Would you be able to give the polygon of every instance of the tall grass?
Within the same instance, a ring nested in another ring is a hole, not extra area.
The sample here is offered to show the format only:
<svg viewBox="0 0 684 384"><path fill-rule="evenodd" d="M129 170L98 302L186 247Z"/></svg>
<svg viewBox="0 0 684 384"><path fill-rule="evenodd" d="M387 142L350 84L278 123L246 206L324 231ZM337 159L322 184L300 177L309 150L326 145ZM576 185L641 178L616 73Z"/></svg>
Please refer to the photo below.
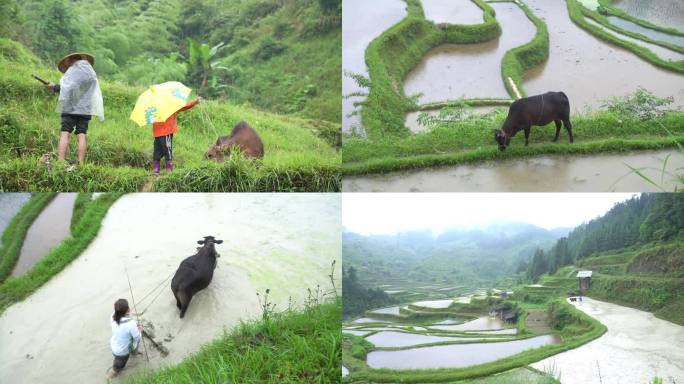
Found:
<svg viewBox="0 0 684 384"><path fill-rule="evenodd" d="M9 278L0 285L0 314L13 303L23 300L40 287L82 253L96 236L99 231L102 222L108 210L120 196L119 194L103 194L86 207L71 236L66 238L58 247L54 248L30 270L20 277Z"/></svg>
<svg viewBox="0 0 684 384"><path fill-rule="evenodd" d="M37 65L25 57L32 57L17 43L0 39L0 46L6 46L5 52L0 51L0 101L4 105L0 115L0 190L103 191L137 191L148 182L151 170L153 136L150 127L139 127L129 120L129 115L142 88L131 87L117 83L101 82L105 104L105 121L92 120L89 127L87 165L77 167L72 176L66 175L53 160L51 171L37 161L45 153L56 153L60 118L55 111L56 95L47 92L30 75L34 73L57 82L60 74ZM287 190L317 190L322 186L339 190L339 166L342 158L335 147L339 142L339 124L266 113L244 106L212 101L207 101L178 116L179 132L174 135L174 163L176 168L171 175L162 172L160 186L151 189L164 190L182 175L183 182L194 185L193 190L208 191L250 190L254 184L264 189L282 186ZM261 161L247 162L236 157L220 164L211 164L203 158L208 146L216 141L218 135L228 135L236 123L245 120L258 131L265 145L265 158ZM216 179L210 173L222 168L240 170L222 177L240 177L216 183L203 184L204 180ZM75 140L71 140L68 158L75 158ZM293 174L298 176L299 184L292 183ZM163 181L165 176L170 176L168 181Z"/></svg>
<svg viewBox="0 0 684 384"><path fill-rule="evenodd" d="M243 323L230 332L203 347L198 353L192 355L177 366L165 368L157 372L152 372L136 376L127 381L128 384L199 383L339 383L341 375L341 299L332 302L309 306L301 310L293 310L272 314L265 320Z"/></svg>
<svg viewBox="0 0 684 384"><path fill-rule="evenodd" d="M18 258L27 232L33 222L47 205L49 204L56 195L55 193L46 193L44 194L34 194L12 219L2 234L0 241L0 283L2 283L10 274Z"/></svg>

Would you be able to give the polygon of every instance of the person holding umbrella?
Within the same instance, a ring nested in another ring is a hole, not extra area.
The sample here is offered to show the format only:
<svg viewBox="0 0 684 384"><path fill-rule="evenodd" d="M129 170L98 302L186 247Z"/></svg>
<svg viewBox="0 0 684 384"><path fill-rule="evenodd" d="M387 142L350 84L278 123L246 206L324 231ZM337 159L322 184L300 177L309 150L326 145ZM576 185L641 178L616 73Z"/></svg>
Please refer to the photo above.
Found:
<svg viewBox="0 0 684 384"><path fill-rule="evenodd" d="M86 154L86 135L89 122L92 116L98 116L100 120L104 121L104 109L102 95L96 73L93 68L95 61L93 56L87 53L78 52L69 54L60 60L57 65L58 69L64 74L59 84L49 82L44 86L53 91L59 93L59 100L57 110L61 115L61 125L58 152L58 160L65 160L70 136L74 131L78 139L78 162L83 164Z"/></svg>
<svg viewBox="0 0 684 384"><path fill-rule="evenodd" d="M130 119L136 122L139 126L152 125L152 132L154 137L153 152L153 175L159 175L162 158L165 158L165 167L168 172L173 172L173 134L178 131L177 118L178 113L188 110L200 103L201 97L187 103L191 89L179 82L168 82L152 86L146 91L140 95L131 114Z"/></svg>

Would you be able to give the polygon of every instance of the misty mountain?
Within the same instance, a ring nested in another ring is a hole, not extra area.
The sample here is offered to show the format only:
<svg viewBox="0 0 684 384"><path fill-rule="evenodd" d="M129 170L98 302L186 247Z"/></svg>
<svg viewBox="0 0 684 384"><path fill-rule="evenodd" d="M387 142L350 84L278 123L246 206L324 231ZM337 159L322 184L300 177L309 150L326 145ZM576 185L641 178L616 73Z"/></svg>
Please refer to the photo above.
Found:
<svg viewBox="0 0 684 384"><path fill-rule="evenodd" d="M428 230L405 231L391 235L362 235L351 232L343 232L343 257L345 261L345 267L354 266L365 280L372 280L378 283L383 280L404 278L416 282L447 282L457 284L472 284L496 279L510 273L521 260L528 260L537 248L549 248L562 236L568 234L568 229L564 228L549 230L524 222L499 222L476 228L449 228L438 234Z"/></svg>

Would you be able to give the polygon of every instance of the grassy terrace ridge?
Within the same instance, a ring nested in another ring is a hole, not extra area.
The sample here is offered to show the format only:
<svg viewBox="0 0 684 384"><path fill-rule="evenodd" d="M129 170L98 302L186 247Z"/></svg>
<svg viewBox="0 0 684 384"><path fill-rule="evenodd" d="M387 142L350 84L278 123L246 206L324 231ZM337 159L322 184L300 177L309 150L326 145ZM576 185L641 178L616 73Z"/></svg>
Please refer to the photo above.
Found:
<svg viewBox="0 0 684 384"><path fill-rule="evenodd" d="M649 37L617 26L609 22L607 17L596 11L588 10L583 12L584 14L603 26L607 28L622 34L628 36L650 43L664 47L677 52L684 53L684 46L682 46L668 42L654 39ZM669 31L664 33L675 35ZM609 14L611 16L622 17L617 15ZM644 27L647 28L654 29L649 27Z"/></svg>
<svg viewBox="0 0 684 384"><path fill-rule="evenodd" d="M620 39L587 22L584 17L590 17L601 24L601 18L598 12L590 10L583 6L576 0L566 0L570 17L573 22L580 27L600 39L629 50L643 59L661 68L682 74L684 74L684 61L674 61L664 60L648 49L627 41ZM634 37L644 40L643 38L635 35ZM669 44L666 48L671 48Z"/></svg>
<svg viewBox="0 0 684 384"><path fill-rule="evenodd" d="M340 167L341 155L337 148L340 125L320 120L303 119L258 111L246 106L228 104L216 101L207 101L192 110L179 115L179 131L174 138L174 173L164 173L156 179L151 176L152 133L149 127L139 127L128 118L142 88L101 81L105 105L105 122L92 119L88 133L88 153L85 166L79 166L72 172L66 172L63 165L54 160L50 170L38 162L40 155L56 152L60 117L55 111L56 96L45 91L39 83L31 78L32 73L55 82L61 76L56 70L48 69L20 44L6 39L0 39L0 101L4 105L0 115L0 191L30 190L39 191L172 191L339 191L341 186ZM237 155L220 164L204 160L205 150L221 135L227 135L235 124L242 120L246 121L258 131L264 143L265 155L264 160L248 161ZM75 151L75 139L71 139L68 158L73 158Z"/></svg>
<svg viewBox="0 0 684 384"><path fill-rule="evenodd" d="M498 111L487 116L434 125L426 132L411 134L403 124L406 112L447 107L454 103L473 105L507 105L511 101L490 99L445 101L418 106L414 101L403 95L403 78L421 59L430 48L450 41L443 37L445 32L425 20L418 0L408 0L408 16L374 40L367 49L366 56L370 77L370 91L361 113L368 138L346 137L342 150L342 173L347 176L389 172L438 166L459 165L547 155L572 155L674 148L684 140L684 112L675 111L649 120L636 119L602 109L571 116L576 142L569 145L564 130L558 143L551 143L555 131L550 126L533 128L530 147L522 147L522 135L513 139L513 144L503 153L499 151L490 130L500 128L506 116L506 111ZM523 3L521 8L538 29L534 39L526 44L509 50L502 61L502 78L512 77L520 93L525 94L519 79L525 71L543 62L549 56L547 26ZM486 41L497 37L501 32L493 13L485 10L485 23L473 27L482 28L479 39ZM574 0L566 0L571 18L583 28L593 28L584 19L583 12L589 12ZM628 44L652 59L662 61L649 51L621 40L617 45ZM684 67L684 63L662 62L667 66ZM512 93L509 82L503 81L508 91ZM458 26L461 33L471 26ZM464 39L469 35L464 33L463 42L477 42Z"/></svg>
<svg viewBox="0 0 684 384"><path fill-rule="evenodd" d="M342 305L339 299L335 301L273 315L267 320L242 323L236 328L202 347L200 351L190 356L178 365L135 376L125 382L129 384L178 383L338 383L341 376L341 343L340 322Z"/></svg>
<svg viewBox="0 0 684 384"><path fill-rule="evenodd" d="M14 303L22 300L39 288L81 254L98 234L102 221L109 209L118 199L122 195L114 193L106 193L101 195L95 200L88 204L83 213L71 236L67 237L63 242L38 261L35 266L25 274L19 277L10 277L0 284L0 314L8 307Z"/></svg>
<svg viewBox="0 0 684 384"><path fill-rule="evenodd" d="M642 19L632 16L626 12L612 4L613 0L598 0L598 4L607 10L610 15L616 16L621 18L635 23L643 27L648 28L653 30L678 36L684 36L684 32L674 28L665 27L654 24L646 20Z"/></svg>
<svg viewBox="0 0 684 384"><path fill-rule="evenodd" d="M472 0L476 5L482 9L484 17L484 23L473 25L460 25L450 24L442 28L426 20L419 0L407 0L407 17L384 32L370 43L365 52L365 59L368 69L370 84L368 98L362 103L361 116L365 130L370 140L390 136L405 136L410 132L404 126L404 114L417 107L414 102L403 94L403 79L413 67L418 64L428 50L439 45L450 43L460 44L485 42L497 38L501 33L501 29L495 18L495 11L482 0Z"/></svg>
<svg viewBox="0 0 684 384"><path fill-rule="evenodd" d="M343 354L344 365L352 370L352 377L346 380L350 382L378 382L435 383L484 377L522 367L555 354L578 347L602 335L608 329L599 322L573 307L555 294L549 293L546 298L549 302L548 307L552 317L558 315L561 322L555 332L564 340L561 344L545 346L525 351L510 357L479 365L463 368L452 368L409 370L375 369L370 368L365 364L366 354L374 350L404 350L424 346L459 344L464 342L443 342L393 348L377 348L363 338L348 334L343 335L343 348L347 352ZM524 313L519 318L517 327L521 333L510 340L517 340L533 337L537 334L526 329L524 324L525 318ZM472 342L479 343L509 341L507 340L481 340ZM529 306L523 302L520 308L524 309ZM418 331L410 333L426 333ZM441 336L447 336L445 331ZM493 337L498 335L488 335Z"/></svg>
<svg viewBox="0 0 684 384"><path fill-rule="evenodd" d="M9 276L17 261L26 235L31 225L43 210L55 197L57 193L33 194L29 201L24 204L17 214L13 217L4 231L0 240L0 285Z"/></svg>

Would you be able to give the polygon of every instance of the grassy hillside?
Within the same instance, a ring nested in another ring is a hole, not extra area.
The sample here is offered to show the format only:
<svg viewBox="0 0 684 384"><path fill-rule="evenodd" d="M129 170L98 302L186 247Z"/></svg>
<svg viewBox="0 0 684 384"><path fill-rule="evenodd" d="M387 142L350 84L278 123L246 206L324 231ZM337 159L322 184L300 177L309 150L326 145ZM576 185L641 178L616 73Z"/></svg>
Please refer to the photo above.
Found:
<svg viewBox="0 0 684 384"><path fill-rule="evenodd" d="M226 99L234 103L247 103L268 111L339 122L341 118L341 0L196 0L191 2L179 0L28 0L24 1L8 0L9 5L20 3L18 15L7 20L5 29L0 30L0 37L9 37L23 42L49 65L72 49L93 52L97 58L96 69L103 79L121 81L131 85L143 85L170 80L186 81L191 86L199 88L202 71L190 62L189 38L213 46L223 43L222 47L212 56L205 96L217 99ZM61 20L70 20L67 26Z"/></svg>
<svg viewBox="0 0 684 384"><path fill-rule="evenodd" d="M334 302L308 307L301 311L289 311L274 316L266 320L244 323L231 332L206 345L197 353L191 356L178 365L135 377L126 382L130 384L178 383L338 383L341 376L341 300Z"/></svg>
<svg viewBox="0 0 684 384"><path fill-rule="evenodd" d="M151 178L152 133L149 127L142 128L127 119L142 88L129 86L116 82L101 81L105 105L105 122L93 118L88 131L89 148L86 166L78 166L74 172L65 172L64 166L54 162L50 169L37 163L43 153L56 153L60 116L55 112L56 98L30 77L32 73L54 81L59 80L59 72L41 65L40 60L19 44L10 40L0 39L0 100L4 106L0 114L0 190L117 191L137 191L142 189L156 191L334 191L340 190L339 164L340 156L333 144L340 125L318 120L308 120L266 113L247 107L211 100L179 116L179 133L174 136L175 171L171 174L164 173L157 179ZM218 136L228 134L234 125L244 119L258 131L264 143L266 156L262 161L247 161L238 157L220 164L206 161L203 157L208 145L215 141ZM73 139L68 156L75 158L75 144Z"/></svg>
<svg viewBox="0 0 684 384"><path fill-rule="evenodd" d="M582 259L575 265L561 268L554 274L542 276L541 283L545 288L528 288L519 294L523 296L528 295L527 300L534 301L535 297L545 298L551 295L563 296L578 291L576 274L577 270L593 270L591 288L586 292L589 297L652 312L658 317L684 326L684 242L677 240L674 241L643 244L625 248L596 253Z"/></svg>

